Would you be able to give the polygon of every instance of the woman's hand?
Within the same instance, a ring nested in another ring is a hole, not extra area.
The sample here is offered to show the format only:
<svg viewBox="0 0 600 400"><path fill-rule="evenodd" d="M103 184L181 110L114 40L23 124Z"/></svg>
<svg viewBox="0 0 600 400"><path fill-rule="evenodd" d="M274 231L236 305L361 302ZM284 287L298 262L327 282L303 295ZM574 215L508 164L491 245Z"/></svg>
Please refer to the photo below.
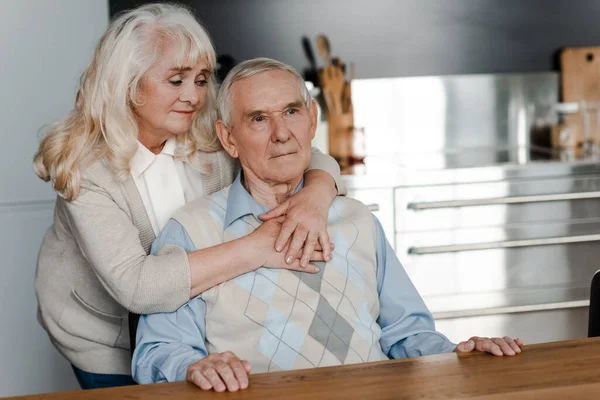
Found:
<svg viewBox="0 0 600 400"><path fill-rule="evenodd" d="M337 194L334 181L328 173L318 170L312 170L306 173L306 184L303 188L277 207L258 217L264 221L279 218L285 215L285 219L275 242L276 252L285 252L285 262L289 264L294 263L301 253L300 266L307 267L314 250L320 245L323 255L323 260L327 261L331 260L332 245L327 230L327 219L330 207ZM308 179L310 175L313 179Z"/></svg>
<svg viewBox="0 0 600 400"><path fill-rule="evenodd" d="M236 355L230 352L210 354L199 361L189 366L187 370L187 380L193 383L204 390L209 390L213 389L217 392L222 392L226 390L232 391L242 390L247 388L249 384L248 374L251 372L251 366L249 362L245 360L240 360Z"/></svg>
<svg viewBox="0 0 600 400"><path fill-rule="evenodd" d="M258 261L257 265L264 266L268 268L277 268L301 271L315 273L320 270L315 264L308 264L304 267L300 265L299 257L300 253L293 259L292 263L285 263L284 256L289 250L289 245L286 245L283 252L276 252L274 244L276 239L281 232L285 217L278 217L267 221L262 224L253 232L248 237L250 240L250 249L255 252ZM309 258L313 261L323 261L323 252L315 250Z"/></svg>

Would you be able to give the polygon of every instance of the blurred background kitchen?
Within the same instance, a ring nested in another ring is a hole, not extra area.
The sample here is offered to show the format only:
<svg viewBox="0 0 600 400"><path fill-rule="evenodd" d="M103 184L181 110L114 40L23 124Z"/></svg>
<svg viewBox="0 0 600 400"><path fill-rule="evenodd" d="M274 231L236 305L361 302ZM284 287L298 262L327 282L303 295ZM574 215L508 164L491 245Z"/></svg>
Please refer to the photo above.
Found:
<svg viewBox="0 0 600 400"><path fill-rule="evenodd" d="M436 318L437 328L455 341L474 335L513 335L530 343L586 337L590 281L600 258L600 165L597 102L600 98L600 42L600 0L184 0L196 12L211 34L221 61L221 74L241 60L265 55L290 64L306 75L323 111L315 145L339 157L351 195L365 202L380 219L391 243ZM146 2L130 0L0 0L0 73L4 78L0 98L1 157L0 250L3 256L0 284L0 396L77 389L69 364L58 354L37 322L33 280L38 249L52 218L54 192L34 175L30 162L39 142L40 129L71 109L78 78L93 52L93 47L113 14ZM327 71L343 71L341 82L328 80Z"/></svg>

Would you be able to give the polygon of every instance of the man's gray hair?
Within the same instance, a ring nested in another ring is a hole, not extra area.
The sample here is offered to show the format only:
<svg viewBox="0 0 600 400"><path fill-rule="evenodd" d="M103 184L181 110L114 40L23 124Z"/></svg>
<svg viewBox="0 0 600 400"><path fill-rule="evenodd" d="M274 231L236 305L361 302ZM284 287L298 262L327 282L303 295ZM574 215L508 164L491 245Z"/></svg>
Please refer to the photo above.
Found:
<svg viewBox="0 0 600 400"><path fill-rule="evenodd" d="M231 127L232 96L231 91L233 84L239 81L259 74L265 72L276 70L281 70L290 72L298 81L299 88L306 106L310 107L312 98L303 78L294 68L277 60L266 58L255 58L241 63L234 67L229 73L221 85L217 99L218 116L227 127Z"/></svg>

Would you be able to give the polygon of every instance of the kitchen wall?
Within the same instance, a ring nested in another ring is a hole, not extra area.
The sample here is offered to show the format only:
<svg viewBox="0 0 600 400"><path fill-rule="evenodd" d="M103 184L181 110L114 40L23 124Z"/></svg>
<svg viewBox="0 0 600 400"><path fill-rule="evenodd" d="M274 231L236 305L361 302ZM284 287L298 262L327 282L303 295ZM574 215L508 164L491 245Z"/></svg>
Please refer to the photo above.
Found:
<svg viewBox="0 0 600 400"><path fill-rule="evenodd" d="M37 148L40 128L63 115L72 108L79 76L87 64L97 41L108 23L108 2L104 0L3 0L0 19L0 75L3 79L0 95L0 133L2 140L0 151L0 251L2 258L0 266L0 397L74 389L78 387L69 364L54 348L35 318L37 306L33 284L37 254L43 235L51 223L54 195L49 185L36 178L31 165L32 157Z"/></svg>
<svg viewBox="0 0 600 400"><path fill-rule="evenodd" d="M282 60L301 70L309 66L301 45L301 38L305 35L313 40L320 32L329 35L334 56L356 63L356 77L362 78L483 73L546 71L557 68L556 55L559 49L566 46L600 45L600 1L593 0L301 0L188 0L181 2L191 5L201 17L214 39L218 52L230 54L239 59L266 56ZM139 0L110 0L111 13L147 2Z"/></svg>

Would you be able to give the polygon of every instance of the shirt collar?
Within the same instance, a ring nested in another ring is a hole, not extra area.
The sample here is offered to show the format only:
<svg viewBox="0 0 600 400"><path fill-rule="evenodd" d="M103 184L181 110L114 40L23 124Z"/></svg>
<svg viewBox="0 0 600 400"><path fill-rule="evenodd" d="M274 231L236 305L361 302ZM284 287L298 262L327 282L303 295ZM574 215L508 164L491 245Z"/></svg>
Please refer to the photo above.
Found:
<svg viewBox="0 0 600 400"><path fill-rule="evenodd" d="M144 172L154 161L157 155L156 155L138 141L138 148L130 163L130 167L131 173L134 179L138 179ZM163 154L173 156L177 145L175 138L171 138L166 141L160 154Z"/></svg>
<svg viewBox="0 0 600 400"><path fill-rule="evenodd" d="M226 229L235 221L240 218L251 214L259 221L258 215L264 214L269 211L268 207L257 202L249 193L241 183L241 177L243 172L241 168L230 188L227 202L227 206L224 223L224 229ZM294 192L295 193L303 187L303 179L296 188Z"/></svg>

